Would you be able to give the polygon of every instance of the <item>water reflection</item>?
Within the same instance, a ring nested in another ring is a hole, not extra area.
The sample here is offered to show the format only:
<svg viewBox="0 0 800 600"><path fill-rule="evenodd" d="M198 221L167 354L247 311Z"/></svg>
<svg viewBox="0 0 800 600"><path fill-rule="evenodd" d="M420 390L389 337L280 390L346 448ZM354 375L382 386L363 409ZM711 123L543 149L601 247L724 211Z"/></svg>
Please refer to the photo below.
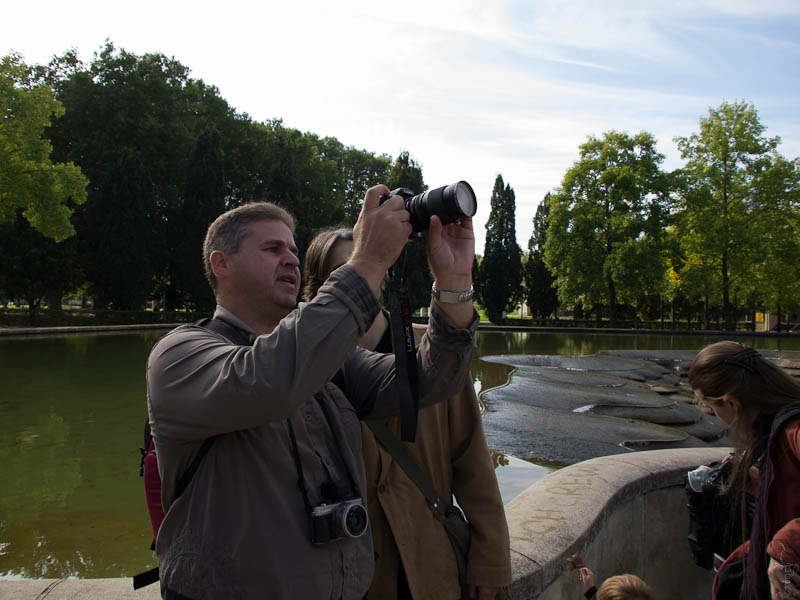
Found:
<svg viewBox="0 0 800 600"><path fill-rule="evenodd" d="M563 466L554 464L544 465L524 460L492 450L492 460L494 464L503 503L507 503L534 483L554 470Z"/></svg>
<svg viewBox="0 0 800 600"><path fill-rule="evenodd" d="M0 574L28 577L124 577L153 566L150 527L138 471L143 422L146 416L144 374L145 359L160 331L132 334L104 334L39 337L23 339L0 338L0 424L0 460L4 477L0 490ZM477 350L471 366L476 389L483 391L505 383L512 367L479 361L479 356L493 354L590 354L607 348L636 349L698 349L717 338L681 336L635 336L556 333L507 333L479 332L476 338ZM504 500L510 499L536 478L561 465L534 463L499 454L494 458ZM759 348L800 350L800 340L742 339Z"/></svg>
<svg viewBox="0 0 800 600"><path fill-rule="evenodd" d="M143 501L142 481L138 476L138 456L146 410L144 398L144 360L158 334L139 335L85 335L17 340L0 339L3 391L0 403L0 462L3 466L3 484L0 490L0 574L28 577L111 577L125 575L154 564L147 537L149 522Z"/></svg>

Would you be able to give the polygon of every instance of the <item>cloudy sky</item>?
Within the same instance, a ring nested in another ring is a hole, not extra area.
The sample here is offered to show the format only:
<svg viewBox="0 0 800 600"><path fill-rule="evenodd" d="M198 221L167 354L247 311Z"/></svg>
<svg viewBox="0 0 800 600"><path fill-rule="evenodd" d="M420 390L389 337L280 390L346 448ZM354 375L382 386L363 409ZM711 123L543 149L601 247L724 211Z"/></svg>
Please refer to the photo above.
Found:
<svg viewBox="0 0 800 600"><path fill-rule="evenodd" d="M499 172L517 193L517 242L526 249L536 207L546 193L558 186L586 138L612 130L652 132L670 170L683 164L672 138L697 132L699 119L724 101L745 100L755 105L769 136L781 136L780 152L790 158L800 156L800 3L796 0L674 0L667 2L619 0L591 1L549 0L409 0L388 3L377 0L224 2L153 0L124 3L91 1L55 2L5 2L0 30L0 53L20 52L28 63L46 63L54 55L75 47L84 61L90 61L106 40L137 54L159 52L175 58L191 69L193 76L214 85L232 106L259 121L280 117L286 126L338 138L342 143L395 157L404 148L422 165L426 183L433 188L466 178L478 194L479 209L476 219L477 251L482 254L492 186Z"/></svg>

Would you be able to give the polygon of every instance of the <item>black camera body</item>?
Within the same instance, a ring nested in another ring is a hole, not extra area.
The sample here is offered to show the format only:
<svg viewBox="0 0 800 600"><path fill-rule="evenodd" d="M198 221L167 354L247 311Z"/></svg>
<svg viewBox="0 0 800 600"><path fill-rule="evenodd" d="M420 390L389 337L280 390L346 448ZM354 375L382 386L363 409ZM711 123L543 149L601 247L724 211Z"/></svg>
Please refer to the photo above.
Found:
<svg viewBox="0 0 800 600"><path fill-rule="evenodd" d="M727 557L742 540L742 524L736 516L740 514L741 500L737 493L726 490L736 458L730 455L724 461L699 466L686 474L685 487L689 517L689 530L688 539L695 563L703 569L712 569L716 560ZM747 533L751 524L753 506L751 502L746 511L749 521L745 524Z"/></svg>
<svg viewBox="0 0 800 600"><path fill-rule="evenodd" d="M434 215L438 216L444 225L455 222L462 218L475 216L477 208L477 202L475 194L470 184L465 181L459 181L449 185L425 191L418 194L407 188L398 188L381 197L381 203L394 195L400 195L405 200L405 207L411 218L412 230L412 237L420 237L424 231L429 228L430 217Z"/></svg>
<svg viewBox="0 0 800 600"><path fill-rule="evenodd" d="M368 525L368 516L367 511L360 497L355 497L328 504L321 504L311 509L311 541L315 544L324 544L339 538L357 538L364 534Z"/></svg>

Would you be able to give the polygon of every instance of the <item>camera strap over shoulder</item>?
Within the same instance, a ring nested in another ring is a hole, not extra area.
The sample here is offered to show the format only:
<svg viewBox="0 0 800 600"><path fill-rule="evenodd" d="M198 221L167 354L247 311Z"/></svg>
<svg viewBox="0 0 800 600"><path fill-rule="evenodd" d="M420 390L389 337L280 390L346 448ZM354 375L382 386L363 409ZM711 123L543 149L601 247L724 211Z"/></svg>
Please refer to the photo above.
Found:
<svg viewBox="0 0 800 600"><path fill-rule="evenodd" d="M219 318L204 318L194 324L206 328L223 336L236 345L252 345L250 334ZM211 436L204 441L191 463L178 480L173 502L181 496L189 485L201 463L218 436ZM133 589L136 590L156 582L160 578L158 566L133 576Z"/></svg>
<svg viewBox="0 0 800 600"><path fill-rule="evenodd" d="M417 423L417 415L419 407L419 382L413 328L406 278L406 253L404 249L398 260L392 268L390 278L390 289L388 301L395 357L396 385L400 405L401 439L407 442L414 442L416 437Z"/></svg>
<svg viewBox="0 0 800 600"><path fill-rule="evenodd" d="M339 447L340 460L343 468L347 473L349 483L351 490L351 495L356 496L360 493L358 486L345 457L346 452L343 446L344 436L342 432L335 429L335 422L330 415L328 406L321 392L317 392L314 396L314 398L321 410L333 438L337 440ZM290 417L286 420L298 481L298 486L303 499L307 514L310 514L312 506L308 493L308 489L305 483L305 478L295 432Z"/></svg>
<svg viewBox="0 0 800 600"><path fill-rule="evenodd" d="M427 477L408 453L400 441L386 426L381 420L366 420L365 422L379 441L422 493L428 501L433 512L437 514L437 517L444 518L446 506L450 503L445 503L435 490Z"/></svg>
<svg viewBox="0 0 800 600"><path fill-rule="evenodd" d="M471 539L471 532L469 524L460 509L449 502L445 502L436 491L430 481L406 450L402 444L381 420L369 420L365 421L378 440L403 470L427 500L434 515L442 524L452 545L459 575L459 584L461 588L461 599L469 599L468 588L466 578L468 556Z"/></svg>

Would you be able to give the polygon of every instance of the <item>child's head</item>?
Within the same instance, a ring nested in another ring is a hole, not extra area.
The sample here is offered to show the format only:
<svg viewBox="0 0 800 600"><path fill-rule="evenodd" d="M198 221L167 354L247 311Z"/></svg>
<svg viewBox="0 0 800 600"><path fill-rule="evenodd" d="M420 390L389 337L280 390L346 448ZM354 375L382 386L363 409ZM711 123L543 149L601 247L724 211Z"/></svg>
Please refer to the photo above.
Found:
<svg viewBox="0 0 800 600"><path fill-rule="evenodd" d="M624 574L611 577L605 580L599 588L597 594L598 600L655 600L655 595L651 587L641 579L635 575L629 574Z"/></svg>

